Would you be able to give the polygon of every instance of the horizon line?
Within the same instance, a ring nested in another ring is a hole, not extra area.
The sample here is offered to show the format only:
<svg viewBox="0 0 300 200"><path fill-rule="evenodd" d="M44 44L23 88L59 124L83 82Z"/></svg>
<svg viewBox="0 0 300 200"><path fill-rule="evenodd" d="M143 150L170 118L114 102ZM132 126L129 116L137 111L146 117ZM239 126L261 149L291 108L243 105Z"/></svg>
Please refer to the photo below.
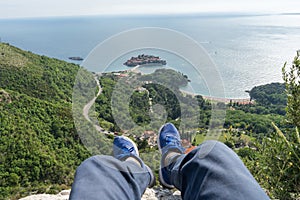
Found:
<svg viewBox="0 0 300 200"><path fill-rule="evenodd" d="M124 14L126 13L118 14L94 14L64 15L59 15L39 16L35 16L13 17L6 17L0 18L0 20L4 20L31 19L39 19L60 18L75 18L84 17L82 18L91 17L108 17L106 18L131 17L197 17L195 16L210 17L214 16L217 17L228 16L237 17L258 16L279 15L300 15L300 13L292 12L282 13L284 12L247 12L231 11L233 12L228 11L224 11L220 12L216 11L206 11L208 12L204 12L178 13L158 13L148 14L136 13L132 14L130 13Z"/></svg>

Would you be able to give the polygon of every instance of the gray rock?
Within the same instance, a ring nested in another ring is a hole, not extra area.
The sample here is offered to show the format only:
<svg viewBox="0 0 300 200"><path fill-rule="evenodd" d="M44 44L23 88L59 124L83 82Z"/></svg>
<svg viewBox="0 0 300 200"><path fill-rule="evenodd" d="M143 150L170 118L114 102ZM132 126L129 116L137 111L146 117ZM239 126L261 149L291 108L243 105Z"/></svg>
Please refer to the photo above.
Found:
<svg viewBox="0 0 300 200"><path fill-rule="evenodd" d="M144 194L141 199L142 200L182 200L180 195L180 191L173 191L166 189L161 188L163 187L156 187L152 188L147 188ZM64 190L57 194L58 195L42 194L33 195L20 199L21 200L69 200L70 190Z"/></svg>

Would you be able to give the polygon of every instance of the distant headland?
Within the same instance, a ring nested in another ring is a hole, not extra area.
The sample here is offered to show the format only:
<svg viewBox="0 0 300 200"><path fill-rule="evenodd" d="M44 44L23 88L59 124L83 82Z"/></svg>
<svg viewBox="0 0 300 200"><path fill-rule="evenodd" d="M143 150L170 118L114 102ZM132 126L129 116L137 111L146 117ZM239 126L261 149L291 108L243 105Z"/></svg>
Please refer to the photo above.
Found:
<svg viewBox="0 0 300 200"><path fill-rule="evenodd" d="M163 60L158 57L159 56L147 55L141 54L136 57L132 57L124 63L123 64L129 67L134 67L140 65L166 65L166 60Z"/></svg>

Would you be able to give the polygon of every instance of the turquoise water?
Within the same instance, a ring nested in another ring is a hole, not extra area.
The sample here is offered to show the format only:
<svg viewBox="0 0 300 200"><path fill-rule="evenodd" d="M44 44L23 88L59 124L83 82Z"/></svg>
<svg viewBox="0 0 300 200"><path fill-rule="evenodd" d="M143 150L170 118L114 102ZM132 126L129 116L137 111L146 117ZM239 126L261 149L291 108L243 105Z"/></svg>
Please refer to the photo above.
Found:
<svg viewBox="0 0 300 200"><path fill-rule="evenodd" d="M257 85L273 82L282 82L281 73L281 68L286 61L290 62L296 54L296 50L300 48L300 15L262 15L242 16L214 15L206 16L197 15L193 16L189 16L125 17L88 17L26 19L0 20L0 36L2 42L6 42L26 50L71 62L67 57L74 56L86 57L95 46L104 40L117 33L130 29L144 27L159 27L172 29L183 33L194 39L204 47L216 64L223 80L225 86L226 96L232 98L243 98L249 96L243 91L248 90ZM187 74L189 74L189 70L183 60L166 53L160 53L162 58L166 59L169 67L181 69ZM125 58L114 62L110 68L111 70L126 69L122 64ZM203 94L207 95L205 88L202 84L194 85L196 91Z"/></svg>

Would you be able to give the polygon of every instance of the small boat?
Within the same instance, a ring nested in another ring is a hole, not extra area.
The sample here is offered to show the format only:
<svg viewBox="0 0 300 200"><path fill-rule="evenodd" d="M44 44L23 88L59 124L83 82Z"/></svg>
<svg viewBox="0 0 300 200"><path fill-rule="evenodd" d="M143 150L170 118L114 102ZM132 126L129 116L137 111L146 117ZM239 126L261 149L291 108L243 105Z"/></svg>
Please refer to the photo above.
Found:
<svg viewBox="0 0 300 200"><path fill-rule="evenodd" d="M69 57L70 60L82 61L83 59L84 58L78 57Z"/></svg>

